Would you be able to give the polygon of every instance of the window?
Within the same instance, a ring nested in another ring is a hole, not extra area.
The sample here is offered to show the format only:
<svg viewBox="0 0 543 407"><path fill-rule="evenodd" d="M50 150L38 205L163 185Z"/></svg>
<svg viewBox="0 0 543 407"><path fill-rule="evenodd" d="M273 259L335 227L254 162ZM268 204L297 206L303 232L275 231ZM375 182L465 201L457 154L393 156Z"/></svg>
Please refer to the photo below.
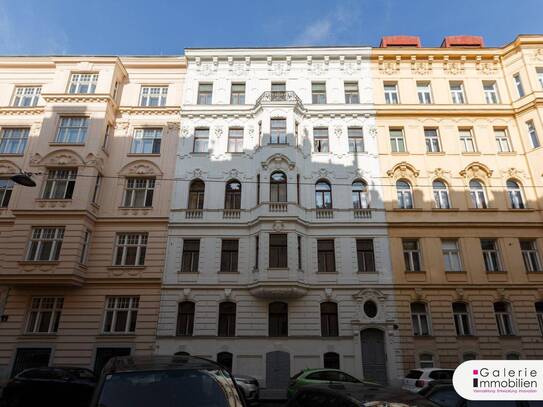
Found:
<svg viewBox="0 0 543 407"><path fill-rule="evenodd" d="M281 101L285 100L286 96L286 84L283 82L275 82L271 84L271 99L272 101L277 100Z"/></svg>
<svg viewBox="0 0 543 407"><path fill-rule="evenodd" d="M239 241L234 239L223 239L222 242L220 272L238 272L238 259Z"/></svg>
<svg viewBox="0 0 543 407"><path fill-rule="evenodd" d="M481 239L481 247L484 261L485 269L488 272L501 271L501 265L498 246L496 239Z"/></svg>
<svg viewBox="0 0 543 407"><path fill-rule="evenodd" d="M243 152L243 128L230 128L229 130L227 151L231 153L239 153Z"/></svg>
<svg viewBox="0 0 543 407"><path fill-rule="evenodd" d="M97 204L99 199L100 192L102 181L102 176L99 172L96 176L94 188L91 202Z"/></svg>
<svg viewBox="0 0 543 407"><path fill-rule="evenodd" d="M464 86L462 82L450 82L450 88L451 96L453 104L464 104L465 102Z"/></svg>
<svg viewBox="0 0 543 407"><path fill-rule="evenodd" d="M165 106L167 97L168 87L166 86L159 86L155 87L141 87L140 106L149 107Z"/></svg>
<svg viewBox="0 0 543 407"><path fill-rule="evenodd" d="M449 272L453 272L462 271L462 265L458 240L442 240L442 252L444 260L445 271Z"/></svg>
<svg viewBox="0 0 543 407"><path fill-rule="evenodd" d="M419 245L419 241L416 239L402 239L403 252L404 256L405 267L407 271L421 271L421 257Z"/></svg>
<svg viewBox="0 0 543 407"><path fill-rule="evenodd" d="M297 249L298 265L298 269L301 270L302 270L302 238L299 234L297 237Z"/></svg>
<svg viewBox="0 0 543 407"><path fill-rule="evenodd" d="M185 239L183 242L183 248L181 266L181 272L198 272L199 261L200 243L200 239Z"/></svg>
<svg viewBox="0 0 543 407"><path fill-rule="evenodd" d="M323 82L313 82L312 85L312 103L315 104L326 104L326 84Z"/></svg>
<svg viewBox="0 0 543 407"><path fill-rule="evenodd" d="M477 354L473 352L466 352L462 355L462 359L465 363L465 361L476 360L477 358Z"/></svg>
<svg viewBox="0 0 543 407"><path fill-rule="evenodd" d="M286 175L282 172L275 172L271 174L270 181L270 202L287 202L287 180Z"/></svg>
<svg viewBox="0 0 543 407"><path fill-rule="evenodd" d="M439 180L435 180L432 184L433 189L434 201L435 208L444 209L448 209L452 206L450 205L449 192L447 186L443 181Z"/></svg>
<svg viewBox="0 0 543 407"><path fill-rule="evenodd" d="M43 199L72 199L72 197L75 186L77 175L77 169L49 169L45 185L42 196Z"/></svg>
<svg viewBox="0 0 543 407"><path fill-rule="evenodd" d="M77 74L72 74L70 82L69 91L67 91L71 94L91 94L95 93L98 77L98 73L79 73Z"/></svg>
<svg viewBox="0 0 543 407"><path fill-rule="evenodd" d="M396 82L392 82L394 83L384 83L384 89L385 103L388 104L397 104L399 103L399 99L398 86Z"/></svg>
<svg viewBox="0 0 543 407"><path fill-rule="evenodd" d="M117 266L143 266L144 264L147 246L148 234L146 233L118 233L117 236L115 262L113 263Z"/></svg>
<svg viewBox="0 0 543 407"><path fill-rule="evenodd" d="M334 352L328 352L323 355L323 365L324 369L340 369L340 355Z"/></svg>
<svg viewBox="0 0 543 407"><path fill-rule="evenodd" d="M58 261L64 234L64 228L58 227L36 227L33 228L26 258L27 261Z"/></svg>
<svg viewBox="0 0 543 407"><path fill-rule="evenodd" d="M538 80L539 83L541 88L543 89L543 67L540 67L536 68L536 73Z"/></svg>
<svg viewBox="0 0 543 407"><path fill-rule="evenodd" d="M354 209L364 209L369 208L369 197L368 188L366 182L362 180L355 180L352 185L352 200Z"/></svg>
<svg viewBox="0 0 543 407"><path fill-rule="evenodd" d="M430 326L426 303L416 302L410 304L412 322L413 328L413 334L416 336L426 336L430 335Z"/></svg>
<svg viewBox="0 0 543 407"><path fill-rule="evenodd" d="M176 333L177 336L192 336L194 327L195 303L190 301L186 301L178 304L178 311Z"/></svg>
<svg viewBox="0 0 543 407"><path fill-rule="evenodd" d="M87 135L88 127L88 118L81 116L68 116L64 117L60 117L60 120L58 130L55 141L55 143L70 144L84 144Z"/></svg>
<svg viewBox="0 0 543 407"><path fill-rule="evenodd" d="M158 128L144 128L140 129L135 129L130 153L135 154L160 154L161 141L162 133L162 129Z"/></svg>
<svg viewBox="0 0 543 407"><path fill-rule="evenodd" d="M225 194L225 209L240 209L241 205L241 184L238 180L233 180L226 183Z"/></svg>
<svg viewBox="0 0 543 407"><path fill-rule="evenodd" d="M517 90L518 96L521 97L525 96L525 93L520 75L521 74L517 73L513 75L514 82Z"/></svg>
<svg viewBox="0 0 543 407"><path fill-rule="evenodd" d="M269 336L273 337L277 337L288 336L288 304L281 302L274 302L269 304Z"/></svg>
<svg viewBox="0 0 543 407"><path fill-rule="evenodd" d="M15 90L12 103L12 106L17 107L33 107L37 105L41 92L41 87L40 86L36 87L16 87Z"/></svg>
<svg viewBox="0 0 543 407"><path fill-rule="evenodd" d="M204 105L208 105L212 104L212 100L213 84L211 83L201 83L199 84L198 93L198 97L197 104Z"/></svg>
<svg viewBox="0 0 543 407"><path fill-rule="evenodd" d="M533 120L530 120L526 122L527 129L532 148L537 148L541 146L538 136Z"/></svg>
<svg viewBox="0 0 543 407"><path fill-rule="evenodd" d="M417 91L420 105L421 104L431 104L432 102L431 90L431 86L429 82L417 82Z"/></svg>
<svg viewBox="0 0 543 407"><path fill-rule="evenodd" d="M102 145L102 149L107 152L109 148L109 141L112 135L113 129L113 125L109 124L107 124L105 134L104 132L104 137Z"/></svg>
<svg viewBox="0 0 543 407"><path fill-rule="evenodd" d="M269 268L288 268L288 259L287 238L287 234L269 234Z"/></svg>
<svg viewBox="0 0 543 407"><path fill-rule="evenodd" d="M232 83L231 88L231 95L230 104L235 105L241 105L245 104L245 83Z"/></svg>
<svg viewBox="0 0 543 407"><path fill-rule="evenodd" d="M376 272L373 239L357 239L356 242L358 272Z"/></svg>
<svg viewBox="0 0 543 407"><path fill-rule="evenodd" d="M419 364L420 368L434 368L434 358L432 354L426 353L424 353L419 355Z"/></svg>
<svg viewBox="0 0 543 407"><path fill-rule="evenodd" d="M270 144L287 144L286 123L286 119L280 118L274 118L276 119L271 119L270 124L271 127L270 132Z"/></svg>
<svg viewBox="0 0 543 407"><path fill-rule="evenodd" d="M230 372L232 371L233 363L233 354L229 352L219 352L217 355L217 363L223 367ZM221 397L221 399L220 403L223 404L222 400L224 400L225 399Z"/></svg>
<svg viewBox="0 0 543 407"><path fill-rule="evenodd" d="M325 240L318 240L317 243L318 267L318 272L321 273L331 272L332 273L336 272L335 265L335 260L334 239L327 239Z"/></svg>
<svg viewBox="0 0 543 407"><path fill-rule="evenodd" d="M508 197L511 208L516 209L524 209L525 207L521 186L515 180L509 179L506 183Z"/></svg>
<svg viewBox="0 0 543 407"><path fill-rule="evenodd" d="M406 146L405 142L403 129L390 129L389 132L390 139L391 145L391 151L394 153L402 152L406 152Z"/></svg>
<svg viewBox="0 0 543 407"><path fill-rule="evenodd" d="M86 229L83 236L82 247L80 255L79 263L85 265L87 264L88 256L89 251L90 247L91 231L88 229Z"/></svg>
<svg viewBox="0 0 543 407"><path fill-rule="evenodd" d="M63 305L63 297L32 297L25 333L43 333L48 334L57 333Z"/></svg>
<svg viewBox="0 0 543 407"><path fill-rule="evenodd" d="M474 138L473 136L472 129L459 129L460 140L461 144L462 152L467 153L471 152L475 152L477 151Z"/></svg>
<svg viewBox="0 0 543 407"><path fill-rule="evenodd" d="M539 327L541 333L543 336L543 302L536 302L535 305L536 314Z"/></svg>
<svg viewBox="0 0 543 407"><path fill-rule="evenodd" d="M440 142L437 129L433 128L432 129L428 128L425 128L424 131L425 136L426 148L427 152L435 153L436 152L440 152L441 150L440 146Z"/></svg>
<svg viewBox="0 0 543 407"><path fill-rule="evenodd" d="M365 150L364 145L363 130L362 128L348 127L348 134L349 152L356 153L363 153Z"/></svg>
<svg viewBox="0 0 543 407"><path fill-rule="evenodd" d="M0 141L0 154L23 154L25 150L28 139L29 133L29 128L3 128L2 131Z"/></svg>
<svg viewBox="0 0 543 407"><path fill-rule="evenodd" d="M106 297L106 304L105 315L103 329L103 333L135 333L139 302L139 296L129 297L122 296L124 297Z"/></svg>
<svg viewBox="0 0 543 407"><path fill-rule="evenodd" d="M511 146L508 134L506 129L494 129L494 132L497 145L498 148L498 152L511 152Z"/></svg>
<svg viewBox="0 0 543 407"><path fill-rule="evenodd" d="M332 193L331 186L327 180L321 180L316 183L315 192L316 209L328 209L332 208Z"/></svg>
<svg viewBox="0 0 543 407"><path fill-rule="evenodd" d="M329 152L328 128L324 127L326 128L314 128L313 132L314 140L314 151L317 152Z"/></svg>
<svg viewBox="0 0 543 407"><path fill-rule="evenodd" d="M403 180L398 180L396 183L397 196L397 200L398 208L403 209L413 209L413 201L411 185L407 181Z"/></svg>
<svg viewBox="0 0 543 407"><path fill-rule="evenodd" d="M348 104L358 104L359 102L359 92L358 83L356 82L346 82L344 83L345 95L345 103Z"/></svg>
<svg viewBox="0 0 543 407"><path fill-rule="evenodd" d="M503 302L495 302L494 305L494 310L498 331L499 336L509 336L514 335L514 331L510 304Z"/></svg>
<svg viewBox="0 0 543 407"><path fill-rule="evenodd" d="M208 153L209 128L199 128L194 130L194 136L193 153Z"/></svg>
<svg viewBox="0 0 543 407"><path fill-rule="evenodd" d="M259 240L259 236L255 236L255 261L254 266L255 270L258 270L259 266L259 254L260 250L259 245L260 244Z"/></svg>
<svg viewBox="0 0 543 407"><path fill-rule="evenodd" d="M487 204L485 189L484 185L480 181L476 180L471 180L469 183L470 196L471 198L473 208L483 209L488 207Z"/></svg>
<svg viewBox="0 0 543 407"><path fill-rule="evenodd" d="M4 208L8 207L13 188L14 184L14 182L9 179L0 179L0 208Z"/></svg>
<svg viewBox="0 0 543 407"><path fill-rule="evenodd" d="M486 103L489 104L498 104L499 102L499 98L497 89L497 85L495 81L485 81L483 82L483 86L485 97Z"/></svg>
<svg viewBox="0 0 543 407"><path fill-rule="evenodd" d="M324 302L320 304L321 326L321 335L324 337L336 337L339 335L338 320L338 315L337 304L332 302Z"/></svg>
<svg viewBox="0 0 543 407"><path fill-rule="evenodd" d="M472 335L470 316L467 304L460 302L456 302L452 304L454 320L456 331L457 336L465 336Z"/></svg>
<svg viewBox="0 0 543 407"><path fill-rule="evenodd" d="M515 352L509 352L508 354L507 352L505 359L508 360L520 360L520 354L519 354Z"/></svg>
<svg viewBox="0 0 543 407"><path fill-rule="evenodd" d="M137 178L131 177L127 179L123 206L128 207L137 208L152 207L153 203L153 197L155 185L155 178Z"/></svg>
<svg viewBox="0 0 543 407"><path fill-rule="evenodd" d="M521 253L522 253L524 264L527 272L537 272L542 271L542 267L540 259L539 252L537 246L537 240L533 239L528 240L524 239L520 241Z"/></svg>
<svg viewBox="0 0 543 407"><path fill-rule="evenodd" d="M232 302L223 302L219 304L219 307L218 336L223 337L231 337L235 336L236 320L236 304Z"/></svg>

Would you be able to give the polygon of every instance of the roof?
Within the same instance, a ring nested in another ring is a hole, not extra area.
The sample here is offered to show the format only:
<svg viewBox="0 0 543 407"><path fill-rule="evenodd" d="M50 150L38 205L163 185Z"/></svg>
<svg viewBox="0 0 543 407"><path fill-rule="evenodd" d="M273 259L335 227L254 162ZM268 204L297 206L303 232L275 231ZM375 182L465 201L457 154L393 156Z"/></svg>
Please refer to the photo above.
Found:
<svg viewBox="0 0 543 407"><path fill-rule="evenodd" d="M222 366L213 361L207 359L194 356L180 355L174 355L172 356L126 356L113 358L108 362L104 368L103 373L131 372L142 371L169 370L225 370Z"/></svg>

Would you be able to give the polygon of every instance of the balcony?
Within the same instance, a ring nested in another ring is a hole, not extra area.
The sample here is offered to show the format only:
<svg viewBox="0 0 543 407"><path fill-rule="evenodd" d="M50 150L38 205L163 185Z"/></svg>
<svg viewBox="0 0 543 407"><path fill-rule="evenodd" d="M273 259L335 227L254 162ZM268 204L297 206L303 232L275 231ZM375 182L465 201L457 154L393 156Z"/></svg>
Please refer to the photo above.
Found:
<svg viewBox="0 0 543 407"><path fill-rule="evenodd" d="M269 206L269 211L272 212L287 212L288 210L288 202L271 202L267 205Z"/></svg>
<svg viewBox="0 0 543 407"><path fill-rule="evenodd" d="M284 268L269 268L264 270L255 270L253 275L254 279L253 283L249 284L248 288L250 294L257 298L268 299L291 299L303 297L307 294L307 286L303 281L300 271Z"/></svg>
<svg viewBox="0 0 543 407"><path fill-rule="evenodd" d="M188 219L202 219L203 217L204 210L202 209L187 209L185 213L185 217Z"/></svg>
<svg viewBox="0 0 543 407"><path fill-rule="evenodd" d="M301 100L294 91L266 91L256 100L255 104L255 108L264 105L285 104L294 105L302 109L305 109Z"/></svg>
<svg viewBox="0 0 543 407"><path fill-rule="evenodd" d="M372 213L371 209L366 208L364 209L355 209L353 210L353 214L355 219L371 219L372 215Z"/></svg>
<svg viewBox="0 0 543 407"><path fill-rule="evenodd" d="M71 262L62 261L19 261L15 263L8 262L4 267L0 269L0 284L18 286L50 286L81 287L84 283L85 279L86 267L79 264L75 264Z"/></svg>
<svg viewBox="0 0 543 407"><path fill-rule="evenodd" d="M223 212L223 218L226 219L240 219L241 211L240 209L224 209Z"/></svg>
<svg viewBox="0 0 543 407"><path fill-rule="evenodd" d="M315 214L316 212L316 218L319 219L332 219L334 216L334 210L331 208L317 208Z"/></svg>

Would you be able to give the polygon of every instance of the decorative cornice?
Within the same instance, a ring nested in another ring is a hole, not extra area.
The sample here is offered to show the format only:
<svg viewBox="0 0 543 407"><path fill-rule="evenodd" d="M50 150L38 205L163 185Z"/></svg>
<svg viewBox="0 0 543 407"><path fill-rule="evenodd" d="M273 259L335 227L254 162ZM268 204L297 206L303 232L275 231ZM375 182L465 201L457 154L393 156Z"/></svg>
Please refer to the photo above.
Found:
<svg viewBox="0 0 543 407"><path fill-rule="evenodd" d="M110 103L114 105L116 104L115 102L109 94L52 94L42 93L41 95L44 100L48 103Z"/></svg>
<svg viewBox="0 0 543 407"><path fill-rule="evenodd" d="M150 107L144 107L136 106L128 107L124 106L119 108L119 113L127 115L148 115L146 116L153 115L176 115L180 113L181 107L179 106Z"/></svg>

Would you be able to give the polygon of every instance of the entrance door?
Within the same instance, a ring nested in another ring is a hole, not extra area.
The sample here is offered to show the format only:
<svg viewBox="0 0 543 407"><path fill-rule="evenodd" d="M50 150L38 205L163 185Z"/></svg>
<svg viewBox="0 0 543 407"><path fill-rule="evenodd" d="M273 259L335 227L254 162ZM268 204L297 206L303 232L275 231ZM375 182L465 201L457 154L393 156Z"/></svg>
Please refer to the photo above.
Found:
<svg viewBox="0 0 543 407"><path fill-rule="evenodd" d="M51 348L18 348L16 352L15 360L13 366L11 376L12 377L24 370L30 368L47 367L49 363L51 352Z"/></svg>
<svg viewBox="0 0 543 407"><path fill-rule="evenodd" d="M386 357L385 349L384 332L378 329L371 328L361 331L361 337L362 357L364 380L371 381L382 384L387 384Z"/></svg>
<svg viewBox="0 0 543 407"><path fill-rule="evenodd" d="M289 353L280 351L274 351L266 354L266 383L268 389L286 391L290 378L290 357Z"/></svg>

